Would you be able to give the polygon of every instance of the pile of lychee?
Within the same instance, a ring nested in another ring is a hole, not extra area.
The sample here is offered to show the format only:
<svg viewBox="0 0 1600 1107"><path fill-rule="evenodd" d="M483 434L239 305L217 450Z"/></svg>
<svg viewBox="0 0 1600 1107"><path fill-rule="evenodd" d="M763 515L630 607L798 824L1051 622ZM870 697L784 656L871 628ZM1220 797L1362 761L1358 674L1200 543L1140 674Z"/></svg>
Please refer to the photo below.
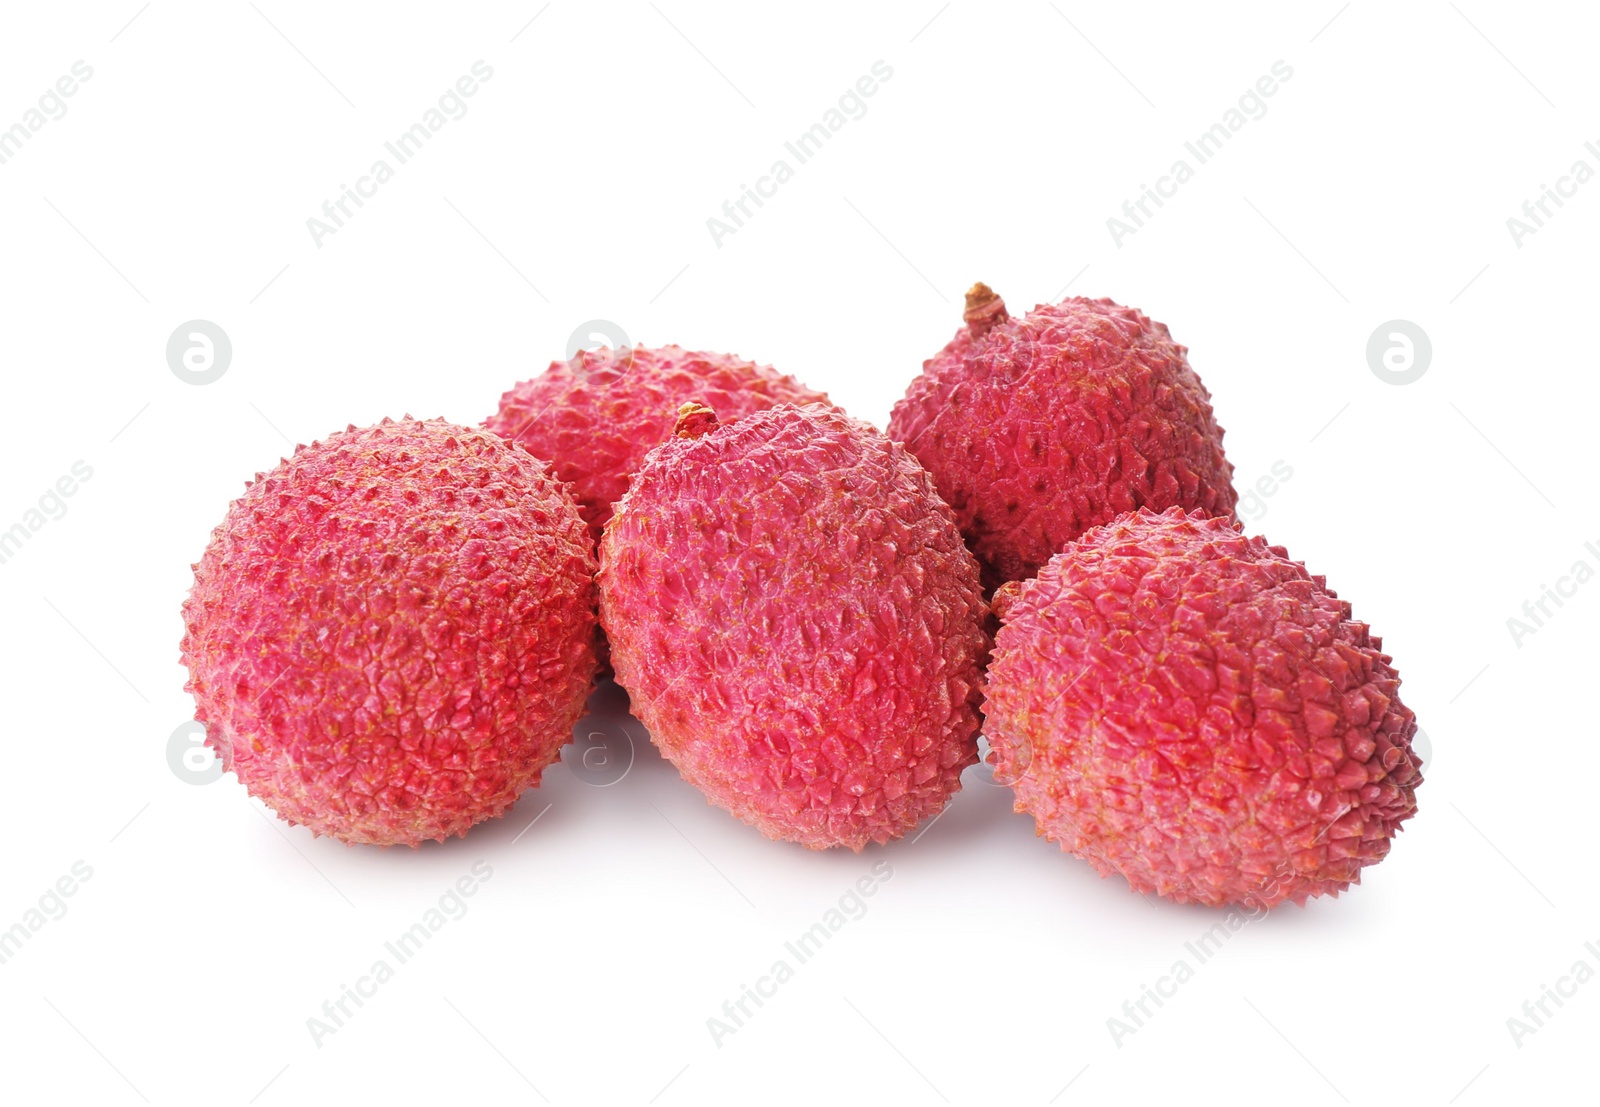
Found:
<svg viewBox="0 0 1600 1107"><path fill-rule="evenodd" d="M1275 904L1345 890L1414 813L1420 761L1389 655L1322 578L1234 521L1236 496L1209 394L1164 325L1105 299L1071 298L1017 317L983 284L975 285L958 334L923 367L881 433L787 376L732 356L665 347L587 350L512 388L480 428L407 418L329 435L256 477L213 533L184 606L183 658L209 744L229 770L284 819L350 843L415 845L456 835L506 810L561 755L600 672L609 667L662 753L715 804L769 836L817 849L891 842L944 810L986 738L994 773L1046 837L1134 888L1181 902Z"/></svg>

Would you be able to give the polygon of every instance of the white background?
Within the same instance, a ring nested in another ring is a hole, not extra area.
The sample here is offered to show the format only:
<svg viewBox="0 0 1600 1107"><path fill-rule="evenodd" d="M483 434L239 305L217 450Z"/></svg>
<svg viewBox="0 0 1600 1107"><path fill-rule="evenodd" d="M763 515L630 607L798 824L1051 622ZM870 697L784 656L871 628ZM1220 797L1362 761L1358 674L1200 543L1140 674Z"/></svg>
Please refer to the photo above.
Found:
<svg viewBox="0 0 1600 1107"><path fill-rule="evenodd" d="M15 123L80 58L94 75L0 170L0 341L5 391L0 530L16 523L77 460L94 474L0 571L8 763L0 778L0 928L17 921L79 860L94 874L0 970L0 1096L11 1102L175 1103L868 1101L1044 1104L1272 1099L1469 1104L1570 1097L1591 1084L1600 982L1587 983L1519 1047L1506 1023L1600 941L1593 808L1597 583L1588 583L1518 644L1506 622L1581 559L1600 569L1592 445L1599 391L1592 326L1600 181L1587 184L1519 247L1505 222L1600 140L1593 14L1562 6L1454 3L1132 8L1078 3L740 6L552 3L344 8L285 0L199 4L8 5L0 27L0 127ZM168 767L167 737L193 714L176 648L190 567L243 482L301 442L402 412L477 423L511 384L544 368L586 319L615 320L638 342L734 351L780 366L880 427L917 366L956 330L963 289L983 278L1020 311L1063 292L1110 296L1167 322L1211 390L1242 490L1282 461L1293 471L1249 522L1349 597L1393 653L1431 751L1417 817L1358 889L1249 924L1134 1034L1115 1043L1106 1022L1169 969L1220 914L1139 897L1043 841L979 766L941 819L892 847L819 855L767 840L703 801L644 741L622 782L598 789L560 765L504 819L421 851L350 848L274 820L229 776L200 787ZM468 108L319 248L305 225L480 58L494 69ZM1294 77L1146 226L1117 246L1105 223L1281 59ZM719 249L705 224L881 58L894 70L866 107ZM306 1023L480 860L494 875L430 944L319 1047ZM879 861L893 870L856 918L719 1047L706 1026ZM216 384L179 381L163 355L173 329L196 317L224 327L235 355ZM1399 317L1432 336L1430 370L1403 388L1377 379L1364 354L1374 328Z"/></svg>

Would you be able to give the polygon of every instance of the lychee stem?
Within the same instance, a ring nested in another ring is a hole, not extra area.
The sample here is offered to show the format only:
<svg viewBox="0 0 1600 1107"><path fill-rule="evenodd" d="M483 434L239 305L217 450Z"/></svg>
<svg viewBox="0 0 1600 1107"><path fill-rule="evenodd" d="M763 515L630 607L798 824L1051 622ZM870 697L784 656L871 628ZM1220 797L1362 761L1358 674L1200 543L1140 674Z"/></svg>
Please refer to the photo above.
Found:
<svg viewBox="0 0 1600 1107"><path fill-rule="evenodd" d="M993 613L1002 623L1006 621L1010 609L1020 595L1023 585L1023 581L1010 581L1003 584L996 590L991 598L990 605Z"/></svg>
<svg viewBox="0 0 1600 1107"><path fill-rule="evenodd" d="M996 325L1003 322L1009 318L1003 299L983 282L977 282L967 292L963 318L974 338L981 337Z"/></svg>
<svg viewBox="0 0 1600 1107"><path fill-rule="evenodd" d="M712 431L719 423L713 409L697 402L691 401L682 404L679 408L674 434L678 437L692 439L700 437Z"/></svg>

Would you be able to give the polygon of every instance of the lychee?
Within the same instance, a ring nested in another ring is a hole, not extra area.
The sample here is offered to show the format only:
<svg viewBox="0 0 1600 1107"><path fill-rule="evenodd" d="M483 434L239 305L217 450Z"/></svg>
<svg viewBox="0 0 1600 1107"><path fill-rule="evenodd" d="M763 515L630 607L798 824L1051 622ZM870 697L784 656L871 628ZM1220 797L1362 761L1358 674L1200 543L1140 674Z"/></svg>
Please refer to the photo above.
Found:
<svg viewBox="0 0 1600 1107"><path fill-rule="evenodd" d="M1218 515L1231 513L1237 500L1208 393L1165 326L1107 299L1070 298L1015 319L993 291L981 282L968 291L965 324L947 346L927 362L893 410L887 433L907 446L930 471L982 565L988 586L1031 576L1057 551L1084 531L1136 508L1183 507Z"/></svg>
<svg viewBox="0 0 1600 1107"><path fill-rule="evenodd" d="M502 436L519 441L538 457L549 459L556 477L573 485L580 509L597 543L606 520L648 452L672 433L678 406L692 400L711 405L726 422L779 403L828 403L828 397L769 367L721 353L689 352L673 345L657 348L600 349L580 352L568 362L553 362L542 375L518 384L503 395L498 411L484 424Z"/></svg>
<svg viewBox="0 0 1600 1107"><path fill-rule="evenodd" d="M705 405L683 404L675 436L651 452L606 528L601 545L601 615L619 682L663 753L714 802L767 835L817 849L889 841L941 811L976 756L980 666L987 645L978 570L932 480L908 452L868 425L820 405L783 405L724 424Z"/></svg>
<svg viewBox="0 0 1600 1107"><path fill-rule="evenodd" d="M1411 746L1416 717L1399 699L1399 678L1380 642L1323 581L1260 537L1244 537L1235 522L1172 509L1159 515L1143 510L1090 530L1052 559L1034 580L1004 586L995 600L1002 621L987 677L985 730L998 779L1015 787L1017 810L1033 814L1040 833L1091 863L1102 875L1120 872L1134 889L1182 902L1272 904L1342 891L1387 854L1393 837L1415 812L1421 765Z"/></svg>
<svg viewBox="0 0 1600 1107"><path fill-rule="evenodd" d="M584 524L567 489L531 453L484 430L409 418L334 434L307 446L249 485L213 533L184 606L183 658L208 743L251 792L288 821L351 843L412 845L465 833L472 824L502 813L557 757L583 707L594 672L593 558Z"/></svg>

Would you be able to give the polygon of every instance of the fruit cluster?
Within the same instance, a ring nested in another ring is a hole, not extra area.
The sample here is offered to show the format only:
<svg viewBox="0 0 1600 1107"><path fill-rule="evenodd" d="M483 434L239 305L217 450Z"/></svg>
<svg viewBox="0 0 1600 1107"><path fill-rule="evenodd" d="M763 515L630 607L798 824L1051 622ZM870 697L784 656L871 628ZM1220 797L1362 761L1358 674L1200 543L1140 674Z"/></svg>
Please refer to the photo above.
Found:
<svg viewBox="0 0 1600 1107"><path fill-rule="evenodd" d="M249 789L287 820L351 843L419 845L503 813L560 756L599 672L610 666L660 751L713 802L769 836L816 849L890 842L944 809L986 737L995 774L1046 837L1138 890L1198 904L1302 902L1355 884L1414 812L1420 765L1392 661L1346 603L1281 548L1240 532L1231 472L1208 393L1164 325L1108 300L1069 299L1017 317L982 283L970 290L962 328L916 377L883 434L787 376L735 357L667 348L585 351L508 391L482 428L408 418L329 435L256 478L213 534L184 607L183 658L209 745Z"/></svg>

